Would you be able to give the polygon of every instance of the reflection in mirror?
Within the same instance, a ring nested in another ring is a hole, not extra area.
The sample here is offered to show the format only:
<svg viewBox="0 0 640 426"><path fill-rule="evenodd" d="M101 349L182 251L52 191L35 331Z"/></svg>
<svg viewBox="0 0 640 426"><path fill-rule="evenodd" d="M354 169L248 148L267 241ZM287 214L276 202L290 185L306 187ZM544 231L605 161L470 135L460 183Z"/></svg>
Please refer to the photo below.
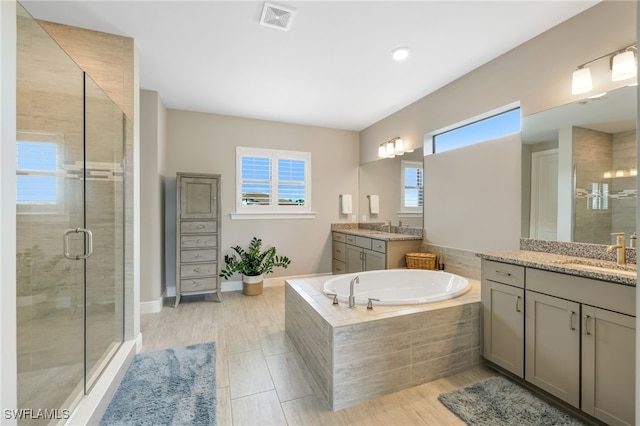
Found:
<svg viewBox="0 0 640 426"><path fill-rule="evenodd" d="M422 195L422 173L420 170L417 183L412 177L416 177L415 169L407 171L410 176L404 184L402 179L403 163L411 165L422 167L423 159L422 149L417 149L413 152L391 158L379 160L361 165L359 169L359 222L382 222L390 220L394 226L400 223L412 227L423 228ZM369 195L379 195L379 213L371 213ZM405 193L407 203L402 203ZM415 188L419 182L420 189Z"/></svg>
<svg viewBox="0 0 640 426"><path fill-rule="evenodd" d="M637 189L636 128L637 86L630 86L615 90L601 96L565 105L523 118L522 132L523 148L523 236L538 239L610 244L612 232L625 232L628 238L635 230Z"/></svg>

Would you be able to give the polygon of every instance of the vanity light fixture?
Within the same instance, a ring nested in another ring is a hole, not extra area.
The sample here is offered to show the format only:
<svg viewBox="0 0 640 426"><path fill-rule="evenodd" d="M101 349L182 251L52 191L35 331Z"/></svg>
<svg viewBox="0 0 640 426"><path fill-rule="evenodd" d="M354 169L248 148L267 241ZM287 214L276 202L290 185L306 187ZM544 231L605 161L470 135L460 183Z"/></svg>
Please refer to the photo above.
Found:
<svg viewBox="0 0 640 426"><path fill-rule="evenodd" d="M378 150L378 158L393 158L397 155L402 155L406 152L411 152L414 150L406 151L404 149L404 143L401 137L396 137L379 145Z"/></svg>
<svg viewBox="0 0 640 426"><path fill-rule="evenodd" d="M583 67L576 69L573 74L572 85L572 94L580 94L588 92L592 90L592 84L591 73L589 67Z"/></svg>
<svg viewBox="0 0 640 426"><path fill-rule="evenodd" d="M573 74L572 83L572 95L586 93L592 90L593 86L590 69L587 65L604 58L608 58L610 63L611 77L612 81L619 81L631 78L637 75L637 66L636 62L637 44L633 44L622 49L608 53L578 66Z"/></svg>
<svg viewBox="0 0 640 426"><path fill-rule="evenodd" d="M611 65L612 81L619 81L634 77L637 73L636 56L632 50L625 50L612 57Z"/></svg>

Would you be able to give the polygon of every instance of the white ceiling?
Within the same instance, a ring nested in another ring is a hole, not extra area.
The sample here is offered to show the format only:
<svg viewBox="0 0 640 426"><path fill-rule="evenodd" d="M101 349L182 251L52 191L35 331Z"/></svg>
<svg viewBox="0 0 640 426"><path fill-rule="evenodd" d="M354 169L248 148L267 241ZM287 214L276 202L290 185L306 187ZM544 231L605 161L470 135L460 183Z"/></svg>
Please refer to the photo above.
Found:
<svg viewBox="0 0 640 426"><path fill-rule="evenodd" d="M498 1L283 1L277 3L297 9L289 32L258 25L264 2L248 1L36 1L20 1L36 18L135 38L140 54L140 84L143 89L157 90L169 108L247 117L359 131L595 4L597 0L558 1L524 0ZM412 55L404 62L393 62L389 52L398 46L410 46Z"/></svg>

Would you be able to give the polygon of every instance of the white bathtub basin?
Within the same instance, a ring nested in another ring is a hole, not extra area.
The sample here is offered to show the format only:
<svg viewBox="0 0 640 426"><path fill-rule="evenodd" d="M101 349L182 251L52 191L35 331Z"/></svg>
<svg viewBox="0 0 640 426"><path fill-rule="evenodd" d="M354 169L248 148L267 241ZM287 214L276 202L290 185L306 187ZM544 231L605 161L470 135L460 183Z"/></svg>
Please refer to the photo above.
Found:
<svg viewBox="0 0 640 426"><path fill-rule="evenodd" d="M471 288L470 282L465 278L447 272L439 271L408 269L393 269L389 270L370 271L351 274L339 275L325 282L323 289L325 294L336 293L340 302L348 303L350 283L355 276L359 276L359 283L354 284L354 295L356 299L356 304L367 304L368 298L379 299L373 305L401 305L429 303L458 297L468 292Z"/></svg>

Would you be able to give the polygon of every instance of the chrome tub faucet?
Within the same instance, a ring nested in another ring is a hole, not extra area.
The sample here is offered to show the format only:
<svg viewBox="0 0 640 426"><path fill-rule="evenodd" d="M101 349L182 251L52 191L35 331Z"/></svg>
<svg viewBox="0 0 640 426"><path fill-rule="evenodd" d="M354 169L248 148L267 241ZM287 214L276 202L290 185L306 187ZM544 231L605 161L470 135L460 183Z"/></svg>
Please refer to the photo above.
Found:
<svg viewBox="0 0 640 426"><path fill-rule="evenodd" d="M355 307L354 284L359 283L359 276L356 275L351 281L350 284L350 294L348 300L348 307L351 308L355 308Z"/></svg>

